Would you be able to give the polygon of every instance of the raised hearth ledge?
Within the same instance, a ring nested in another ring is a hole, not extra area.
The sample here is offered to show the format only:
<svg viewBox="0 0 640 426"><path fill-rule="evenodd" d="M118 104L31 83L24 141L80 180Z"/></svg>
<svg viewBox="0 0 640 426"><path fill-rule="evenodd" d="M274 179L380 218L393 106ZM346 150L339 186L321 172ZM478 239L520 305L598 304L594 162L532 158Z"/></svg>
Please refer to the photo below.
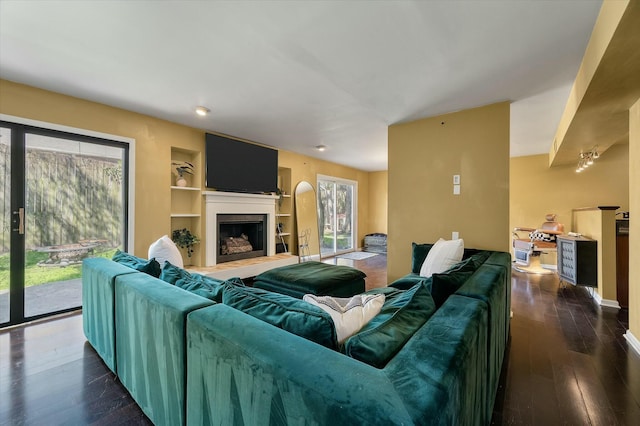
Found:
<svg viewBox="0 0 640 426"><path fill-rule="evenodd" d="M254 258L222 263L211 267L189 267L187 271L197 273L221 280L226 280L233 277L245 278L254 277L265 271L275 268L299 263L298 256L293 255L286 253L283 253L272 256Z"/></svg>
<svg viewBox="0 0 640 426"><path fill-rule="evenodd" d="M205 199L206 229L205 233L206 237L205 248L205 264L207 267L216 266L216 255L218 251L217 218L217 214L256 214L267 215L267 223L265 224L267 231L267 256L272 256L276 254L275 249L275 236L276 225L275 210L277 195L262 194L237 193L217 191L203 191L202 193Z"/></svg>

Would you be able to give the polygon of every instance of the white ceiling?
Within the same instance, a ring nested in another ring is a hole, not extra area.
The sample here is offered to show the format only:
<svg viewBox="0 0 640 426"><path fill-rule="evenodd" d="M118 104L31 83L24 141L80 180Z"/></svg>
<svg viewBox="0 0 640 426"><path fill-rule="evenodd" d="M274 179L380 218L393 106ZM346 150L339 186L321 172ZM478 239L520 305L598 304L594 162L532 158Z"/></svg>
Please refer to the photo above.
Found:
<svg viewBox="0 0 640 426"><path fill-rule="evenodd" d="M0 0L0 77L22 83L241 138L367 170L384 170L387 166L387 127L392 124L507 100L511 101L511 156L547 153L599 11L601 0L333 1L28 1ZM200 104L212 109L206 118L196 117L192 111ZM329 147L323 154L313 149L319 143Z"/></svg>

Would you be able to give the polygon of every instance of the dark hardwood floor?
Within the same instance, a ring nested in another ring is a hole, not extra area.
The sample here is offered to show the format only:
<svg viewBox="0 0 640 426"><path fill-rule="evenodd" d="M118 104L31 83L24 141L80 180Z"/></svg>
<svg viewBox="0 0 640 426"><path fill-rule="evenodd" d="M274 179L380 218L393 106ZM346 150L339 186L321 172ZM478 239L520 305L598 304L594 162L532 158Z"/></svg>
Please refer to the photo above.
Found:
<svg viewBox="0 0 640 426"><path fill-rule="evenodd" d="M628 325L626 312L597 307L585 289L572 287L560 288L556 275L537 276L514 272L512 306L514 314L511 324L511 338L502 373L492 424L553 425L640 425L640 356L631 350L622 336ZM37 323L0 331L0 425L144 425L150 423L126 391L86 341L83 334L81 314L77 313ZM367 272L367 289L386 285L386 257L381 255L359 261L335 258L328 262L353 266Z"/></svg>

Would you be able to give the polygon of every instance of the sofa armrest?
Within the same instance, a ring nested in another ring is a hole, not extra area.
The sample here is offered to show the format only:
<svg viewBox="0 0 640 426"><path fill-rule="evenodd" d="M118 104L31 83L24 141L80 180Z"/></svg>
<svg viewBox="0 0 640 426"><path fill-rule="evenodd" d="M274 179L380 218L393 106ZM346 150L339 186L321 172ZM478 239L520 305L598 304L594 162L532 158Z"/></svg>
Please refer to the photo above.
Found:
<svg viewBox="0 0 640 426"><path fill-rule="evenodd" d="M487 409L491 412L497 391L505 352L508 340L510 312L510 270L501 265L489 264L485 263L457 290L455 294L484 301L487 305L489 322L488 327L488 341L487 352L488 358L487 379L490 404Z"/></svg>
<svg viewBox="0 0 640 426"><path fill-rule="evenodd" d="M236 424L242 421L246 424L306 424L310 418L318 424L332 424L338 421L344 424L384 424L391 420L398 424L413 424L401 398L383 371L290 333L222 304L219 304L189 313L187 324L187 424Z"/></svg>
<svg viewBox="0 0 640 426"><path fill-rule="evenodd" d="M82 269L82 315L84 335L112 372L117 373L115 341L115 280L117 276L132 274L142 274L138 271L105 258L84 258Z"/></svg>
<svg viewBox="0 0 640 426"><path fill-rule="evenodd" d="M488 311L486 305L483 301L453 294L436 312L412 337L402 349L383 369L403 398L414 424L444 425L465 424L489 424L492 412L487 412L487 377Z"/></svg>
<svg viewBox="0 0 640 426"><path fill-rule="evenodd" d="M118 370L118 378L141 408L154 424L181 425L185 423L186 371L186 323L187 313L215 303L207 299L145 274L119 276L115 282L116 318L116 351Z"/></svg>

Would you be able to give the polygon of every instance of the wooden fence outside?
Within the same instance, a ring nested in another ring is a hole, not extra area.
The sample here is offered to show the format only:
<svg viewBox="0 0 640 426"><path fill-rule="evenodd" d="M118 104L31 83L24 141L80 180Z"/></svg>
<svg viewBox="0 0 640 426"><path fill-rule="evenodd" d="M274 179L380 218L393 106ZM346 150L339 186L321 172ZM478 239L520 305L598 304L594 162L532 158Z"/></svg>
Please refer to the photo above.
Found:
<svg viewBox="0 0 640 426"><path fill-rule="evenodd" d="M99 240L112 247L122 244L123 201L122 162L114 159L90 157L78 155L30 149L27 154L25 222L26 248L31 249L46 246L72 244L85 240ZM0 145L0 254L9 250L11 226L10 195L10 157L7 145Z"/></svg>

